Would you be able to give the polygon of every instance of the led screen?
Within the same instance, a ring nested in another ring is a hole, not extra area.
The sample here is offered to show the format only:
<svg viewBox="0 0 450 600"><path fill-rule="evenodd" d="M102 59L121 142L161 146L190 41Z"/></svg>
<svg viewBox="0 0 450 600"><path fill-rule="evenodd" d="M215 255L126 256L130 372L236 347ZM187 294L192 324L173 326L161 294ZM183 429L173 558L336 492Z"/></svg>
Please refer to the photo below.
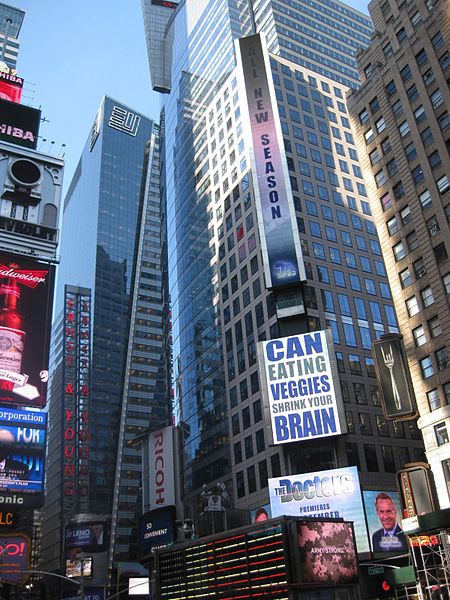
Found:
<svg viewBox="0 0 450 600"><path fill-rule="evenodd" d="M358 582L358 566L352 524L347 522L342 523L332 522L307 522L298 524L299 570L299 583L309 585L332 586L354 584Z"/></svg>
<svg viewBox="0 0 450 600"><path fill-rule="evenodd" d="M69 550L79 548L84 550L89 549L89 551L102 551L105 547L107 542L106 535L106 523L102 522L83 523L73 523L66 526L65 533L65 550Z"/></svg>
<svg viewBox="0 0 450 600"><path fill-rule="evenodd" d="M17 584L29 576L25 573L30 567L31 540L25 534L15 533L5 533L0 534L0 580L3 582Z"/></svg>
<svg viewBox="0 0 450 600"><path fill-rule="evenodd" d="M373 552L395 552L397 553L408 552L408 545L406 537L401 527L402 512L399 493L398 492L370 491L364 491L363 495L371 544L371 548Z"/></svg>
<svg viewBox="0 0 450 600"><path fill-rule="evenodd" d="M0 99L0 140L13 144L30 148L35 149L37 144L40 123L41 111L4 99Z"/></svg>
<svg viewBox="0 0 450 600"><path fill-rule="evenodd" d="M72 578L78 578L82 576L85 578L92 578L92 564L93 560L91 556L87 558L78 559L72 560L66 560L66 576Z"/></svg>

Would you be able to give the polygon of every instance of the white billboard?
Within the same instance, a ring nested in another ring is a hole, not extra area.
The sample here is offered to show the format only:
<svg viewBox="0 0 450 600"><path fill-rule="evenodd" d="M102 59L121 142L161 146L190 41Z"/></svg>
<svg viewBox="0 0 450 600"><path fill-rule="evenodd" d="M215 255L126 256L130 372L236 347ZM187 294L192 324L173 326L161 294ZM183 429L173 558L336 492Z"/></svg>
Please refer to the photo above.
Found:
<svg viewBox="0 0 450 600"><path fill-rule="evenodd" d="M271 511L272 517L284 516L331 518L342 518L346 521L352 521L354 525L356 542L359 553L369 552L369 545L364 511L357 468L356 466L323 471L268 479Z"/></svg>
<svg viewBox="0 0 450 600"><path fill-rule="evenodd" d="M151 509L166 507L175 505L175 481L174 474L175 470L174 461L173 432L173 427L169 426L151 433L148 439L147 453L148 467L148 476L149 504Z"/></svg>
<svg viewBox="0 0 450 600"><path fill-rule="evenodd" d="M343 414L343 408L333 346L330 333L326 331L317 331L258 343L258 353L260 373L263 384L263 394L267 399L270 411L273 439L275 444L287 443L336 435L347 432Z"/></svg>

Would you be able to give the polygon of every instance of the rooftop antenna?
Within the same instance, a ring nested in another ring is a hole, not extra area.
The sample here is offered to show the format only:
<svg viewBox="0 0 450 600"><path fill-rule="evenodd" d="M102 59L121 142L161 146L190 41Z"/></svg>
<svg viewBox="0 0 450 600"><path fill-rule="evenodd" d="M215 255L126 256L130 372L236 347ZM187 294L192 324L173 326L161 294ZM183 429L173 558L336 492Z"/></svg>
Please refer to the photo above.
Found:
<svg viewBox="0 0 450 600"><path fill-rule="evenodd" d="M40 151L42 147L43 143L44 143L48 140L46 138L42 138L41 142L38 149Z"/></svg>

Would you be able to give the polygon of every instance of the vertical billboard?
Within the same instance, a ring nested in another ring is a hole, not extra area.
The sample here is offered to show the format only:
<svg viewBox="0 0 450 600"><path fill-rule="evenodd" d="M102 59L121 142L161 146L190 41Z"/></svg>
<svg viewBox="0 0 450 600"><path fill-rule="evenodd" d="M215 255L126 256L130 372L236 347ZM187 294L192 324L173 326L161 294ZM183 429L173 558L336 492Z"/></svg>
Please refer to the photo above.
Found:
<svg viewBox="0 0 450 600"><path fill-rule="evenodd" d="M297 523L298 533L299 563L298 568L298 583L307 586L332 586L358 584L358 564L352 522L320 522L312 521Z"/></svg>
<svg viewBox="0 0 450 600"><path fill-rule="evenodd" d="M146 475L143 484L143 489L144 503L154 509L171 506L175 506L175 479L174 452L173 437L174 433L172 425L153 432L149 435L147 443L147 452L144 453L144 467L143 471Z"/></svg>
<svg viewBox="0 0 450 600"><path fill-rule="evenodd" d="M387 419L412 419L417 416L412 383L401 335L395 334L385 335L379 340L373 342L372 346L378 382L380 387L383 410Z"/></svg>
<svg viewBox="0 0 450 600"><path fill-rule="evenodd" d="M381 491L364 491L363 494L372 552L393 552L400 553L409 551L406 537L402 529L401 524L402 512L399 493L392 491L387 492Z"/></svg>
<svg viewBox="0 0 450 600"><path fill-rule="evenodd" d="M0 503L32 508L37 508L43 506L44 470L44 462L46 442L46 413L39 411L24 410L0 406Z"/></svg>
<svg viewBox="0 0 450 600"><path fill-rule="evenodd" d="M273 478L269 479L269 493L272 517L285 516L329 518L333 519L340 518L354 522L357 548L359 553L369 552L366 524L360 486L357 467L346 467L346 468Z"/></svg>
<svg viewBox="0 0 450 600"><path fill-rule="evenodd" d="M63 348L64 358L63 381L63 439L64 467L62 472L64 495L64 512L66 519L79 513L88 512L89 464L90 381L91 362L91 289L65 285L65 298Z"/></svg>
<svg viewBox="0 0 450 600"><path fill-rule="evenodd" d="M54 266L38 262L22 256L0 253L0 405L21 405L41 407L45 406L47 390L49 348L54 282Z"/></svg>
<svg viewBox="0 0 450 600"><path fill-rule="evenodd" d="M30 570L31 542L29 537L22 533L0 533L0 581L4 583L17 585L22 581L27 579L30 575L26 572Z"/></svg>
<svg viewBox="0 0 450 600"><path fill-rule="evenodd" d="M337 375L334 352L330 334L326 331L318 331L310 333L275 339L258 343L258 351L259 367L263 382L263 394L269 405L274 443L279 444L313 439L341 434L346 432L339 381Z"/></svg>
<svg viewBox="0 0 450 600"><path fill-rule="evenodd" d="M270 73L270 62L264 39L260 34L241 39L236 42L237 61L240 66L240 92L245 100L242 104L244 108L244 119L246 123L254 190L266 283L268 289L297 284L306 279L288 170L284 153L284 148L273 83Z"/></svg>

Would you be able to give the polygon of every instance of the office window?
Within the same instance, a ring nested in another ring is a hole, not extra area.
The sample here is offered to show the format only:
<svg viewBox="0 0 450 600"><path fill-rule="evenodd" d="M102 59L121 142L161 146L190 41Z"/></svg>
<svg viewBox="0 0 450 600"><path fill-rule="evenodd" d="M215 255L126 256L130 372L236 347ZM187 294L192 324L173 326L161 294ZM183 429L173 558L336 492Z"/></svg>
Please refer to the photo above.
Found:
<svg viewBox="0 0 450 600"><path fill-rule="evenodd" d="M440 232L440 228L438 220L435 214L431 218L426 221L426 224L428 232L430 237L434 237L435 236Z"/></svg>
<svg viewBox="0 0 450 600"><path fill-rule="evenodd" d="M436 260L437 264L440 265L447 261L448 257L448 256L446 248L444 241L433 248L434 255Z"/></svg>
<svg viewBox="0 0 450 600"><path fill-rule="evenodd" d="M403 111L403 106L400 100L396 100L392 106L392 110L395 116L398 117Z"/></svg>
<svg viewBox="0 0 450 600"><path fill-rule="evenodd" d="M409 125L407 121L405 120L399 125L398 129L401 136L401 137L405 137L410 131Z"/></svg>
<svg viewBox="0 0 450 600"><path fill-rule="evenodd" d="M399 275L400 280L402 288L405 288L412 284L412 277L410 272L408 268L406 268L406 269L400 272Z"/></svg>
<svg viewBox="0 0 450 600"><path fill-rule="evenodd" d="M405 82L412 78L412 74L409 65L405 65L400 71L400 75L403 81Z"/></svg>
<svg viewBox="0 0 450 600"><path fill-rule="evenodd" d="M242 497L246 495L245 488L244 474L243 471L240 471L236 473L236 485L237 493L238 497Z"/></svg>
<svg viewBox="0 0 450 600"><path fill-rule="evenodd" d="M429 332L430 330L430 335L432 339L436 338L442 334L442 328L440 324L439 318L436 316L427 321Z"/></svg>
<svg viewBox="0 0 450 600"><path fill-rule="evenodd" d="M417 64L420 66L424 65L427 61L428 63L428 58L426 53L424 49L421 49L415 56Z"/></svg>
<svg viewBox="0 0 450 600"><path fill-rule="evenodd" d="M265 448L265 447L264 429L261 429L257 431L255 435L256 447L257 452L263 452Z"/></svg>
<svg viewBox="0 0 450 600"><path fill-rule="evenodd" d="M406 304L408 315L411 317L419 313L419 306L417 300L415 296L413 296L406 300Z"/></svg>
<svg viewBox="0 0 450 600"><path fill-rule="evenodd" d="M393 451L393 449L391 446L381 445L381 451L383 462L385 472L391 473L395 473L397 469L396 468Z"/></svg>
<svg viewBox="0 0 450 600"><path fill-rule="evenodd" d="M415 84L413 84L407 91L407 95L410 102L411 103L413 103L419 96L417 88Z"/></svg>
<svg viewBox="0 0 450 600"><path fill-rule="evenodd" d="M235 464L238 464L242 462L242 451L241 444L242 443L238 442L234 444L234 456Z"/></svg>
<svg viewBox="0 0 450 600"><path fill-rule="evenodd" d="M425 344L427 340L426 339L425 331L423 326L421 324L420 326L412 330L414 340L416 347L419 347Z"/></svg>
<svg viewBox="0 0 450 600"><path fill-rule="evenodd" d="M447 111L446 110L439 118L438 116L438 121L440 129L443 131L450 126L450 117Z"/></svg>
<svg viewBox="0 0 450 600"><path fill-rule="evenodd" d="M423 258L419 258L418 260L414 261L413 266L414 273L417 280L424 276L426 273L426 271L424 263Z"/></svg>
<svg viewBox="0 0 450 600"><path fill-rule="evenodd" d="M368 445L364 444L364 453L366 462L367 470L373 472L379 472L378 462L377 458L376 447L373 445Z"/></svg>
<svg viewBox="0 0 450 600"><path fill-rule="evenodd" d="M421 165L417 165L411 172L413 179L414 183L417 185L424 181L424 174Z"/></svg>
<svg viewBox="0 0 450 600"><path fill-rule="evenodd" d="M435 352L435 356L438 368L438 370L442 370L445 369L448 365L448 355L447 351L445 347L443 347Z"/></svg>
<svg viewBox="0 0 450 600"><path fill-rule="evenodd" d="M362 413L358 413L358 418L360 430L361 434L366 435L372 435L372 428L371 424L370 417L368 414Z"/></svg>
<svg viewBox="0 0 450 600"><path fill-rule="evenodd" d="M397 163L395 159L393 159L387 163L386 168L387 166L388 175L391 177L395 175L398 171L398 168Z"/></svg>
<svg viewBox="0 0 450 600"><path fill-rule="evenodd" d="M361 470L361 466L357 444L353 442L346 442L345 445L346 452L349 465L356 466Z"/></svg>
<svg viewBox="0 0 450 600"><path fill-rule="evenodd" d="M258 465L260 488L263 489L268 486L268 472L266 459L261 461L259 461Z"/></svg>
<svg viewBox="0 0 450 600"><path fill-rule="evenodd" d="M371 164L374 165L380 161L381 157L381 156L380 152L378 148L376 148L371 152L370 152L369 156Z"/></svg>
<svg viewBox="0 0 450 600"><path fill-rule="evenodd" d="M389 437L389 431L388 424L384 416L378 415L376 415L376 422L378 434L379 436L388 437Z"/></svg>
<svg viewBox="0 0 450 600"><path fill-rule="evenodd" d="M392 79L386 86L386 91L388 95L389 96L393 95L396 91L396 86L394 81Z"/></svg>
<svg viewBox="0 0 450 600"><path fill-rule="evenodd" d="M443 104L443 97L442 93L439 89L437 90L431 94L430 99L434 109L438 108L439 106Z"/></svg>
<svg viewBox="0 0 450 600"><path fill-rule="evenodd" d="M400 29L396 31L396 36L399 43L400 43L406 39L407 39L407 35L406 31L404 27L401 27Z"/></svg>
<svg viewBox="0 0 450 600"><path fill-rule="evenodd" d="M437 444L439 446L441 446L449 442L449 438L446 424L447 423L443 422L442 423L435 425L434 428Z"/></svg>
<svg viewBox="0 0 450 600"><path fill-rule="evenodd" d="M381 196L380 200L383 211L385 211L390 208L393 204L393 201L391 196L389 192Z"/></svg>
<svg viewBox="0 0 450 600"><path fill-rule="evenodd" d="M393 187L393 193L396 200L400 199L405 194L405 190L402 181L398 181Z"/></svg>
<svg viewBox="0 0 450 600"><path fill-rule="evenodd" d="M375 134L372 128L371 128L365 132L364 135L365 140L366 144L370 144L375 138Z"/></svg>
<svg viewBox="0 0 450 600"><path fill-rule="evenodd" d="M406 241L409 251L411 252L418 248L419 246L419 242L415 230L408 235L406 237Z"/></svg>
<svg viewBox="0 0 450 600"><path fill-rule="evenodd" d="M424 308L425 307L426 308L434 304L434 298L433 293L431 287L426 287L420 291L421 296Z"/></svg>
<svg viewBox="0 0 450 600"><path fill-rule="evenodd" d="M429 163L432 170L433 170L438 167L441 163L442 162L438 151L437 150L428 156Z"/></svg>
<svg viewBox="0 0 450 600"><path fill-rule="evenodd" d="M430 207L432 203L432 199L429 190L427 189L419 195L419 199L421 206L422 210L424 210Z"/></svg>
<svg viewBox="0 0 450 600"><path fill-rule="evenodd" d="M441 407L441 400L440 402L439 392L437 388L435 388L427 392L427 396L429 407L431 411L436 410Z"/></svg>
<svg viewBox="0 0 450 600"><path fill-rule="evenodd" d="M405 225L411 221L412 221L412 214L409 205L408 205L400 211L400 218L403 225Z"/></svg>
<svg viewBox="0 0 450 600"><path fill-rule="evenodd" d="M425 147L429 146L430 145L434 142L434 140L431 129L430 127L426 127L420 134L423 143Z"/></svg>
<svg viewBox="0 0 450 600"><path fill-rule="evenodd" d="M422 377L425 379L430 377L435 374L434 373L434 368L431 357L430 356L426 356L426 357L420 360L419 362L422 374Z"/></svg>
<svg viewBox="0 0 450 600"><path fill-rule="evenodd" d="M404 247L403 242L400 241L400 242L396 244L393 248L393 254L394 252L395 259L397 262L404 258L406 255L406 251Z"/></svg>
<svg viewBox="0 0 450 600"><path fill-rule="evenodd" d="M445 193L450 187L450 186L447 175L444 175L444 176L437 180L436 182L438 189L441 194Z"/></svg>
<svg viewBox="0 0 450 600"><path fill-rule="evenodd" d="M386 124L384 118L385 117L382 117L376 121L375 124L376 128L378 133L381 133L386 128Z"/></svg>

